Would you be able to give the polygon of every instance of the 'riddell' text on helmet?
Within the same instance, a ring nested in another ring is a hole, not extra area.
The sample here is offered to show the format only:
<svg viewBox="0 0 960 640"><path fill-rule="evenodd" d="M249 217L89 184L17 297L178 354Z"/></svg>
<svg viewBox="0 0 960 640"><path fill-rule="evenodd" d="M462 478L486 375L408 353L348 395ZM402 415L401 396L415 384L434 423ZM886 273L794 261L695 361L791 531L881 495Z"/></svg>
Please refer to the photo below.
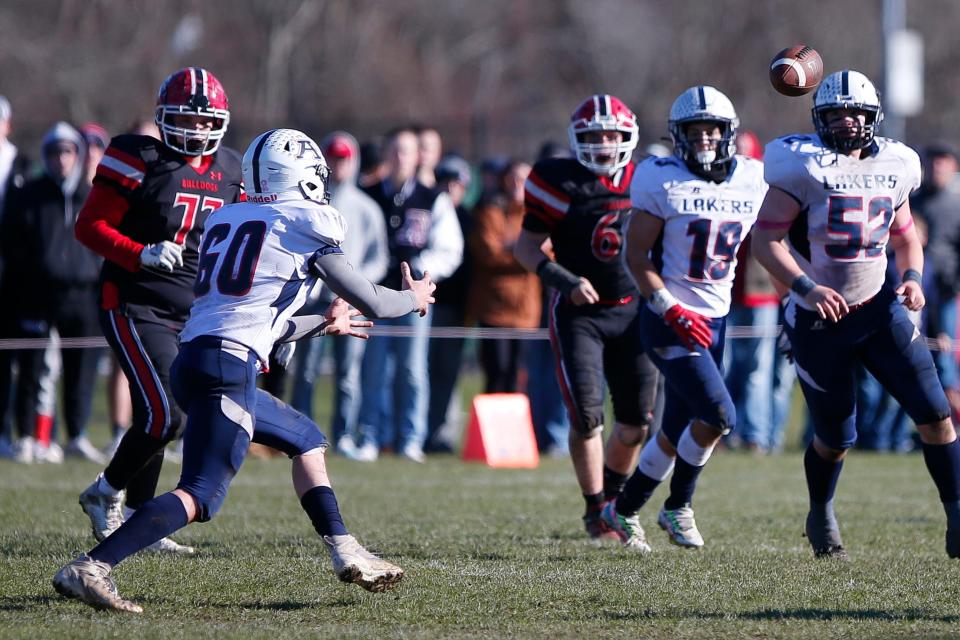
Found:
<svg viewBox="0 0 960 640"><path fill-rule="evenodd" d="M226 132L230 117L227 95L218 79L209 71L196 67L187 67L168 76L161 86L157 98L155 120L165 144L172 149L188 156L206 156L216 152ZM211 126L209 130L180 126L174 122L174 116L191 116L208 120Z"/></svg>
<svg viewBox="0 0 960 640"><path fill-rule="evenodd" d="M638 141L638 127L635 114L618 98L607 94L596 94L587 99L579 105L572 115L568 131L570 144L581 164L598 175L612 175L629 163ZM620 142L604 142L591 140L590 133L603 131L620 132Z"/></svg>
<svg viewBox="0 0 960 640"><path fill-rule="evenodd" d="M740 123L732 103L727 96L712 86L701 85L689 88L678 96L671 107L668 122L668 127L674 146L674 153L690 167L710 171L720 170L732 160L736 152L736 134ZM721 137L714 149L698 151L688 139L686 129L691 124L701 122L715 123L719 128Z"/></svg>
<svg viewBox="0 0 960 640"><path fill-rule="evenodd" d="M846 152L867 147L873 142L877 126L884 120L879 94L873 84L864 74L851 70L844 70L832 74L823 80L814 97L812 116L816 131L825 145L837 151ZM847 125L831 127L828 123L829 113L839 109L846 109L862 113L865 119L863 125L855 117L851 127Z"/></svg>
<svg viewBox="0 0 960 640"><path fill-rule="evenodd" d="M242 159L242 171L244 183L247 187L247 200L258 203L273 202L282 197L302 198L326 204L329 198L326 189L329 171L319 145L303 132L291 129L274 129L257 136L250 144Z"/></svg>

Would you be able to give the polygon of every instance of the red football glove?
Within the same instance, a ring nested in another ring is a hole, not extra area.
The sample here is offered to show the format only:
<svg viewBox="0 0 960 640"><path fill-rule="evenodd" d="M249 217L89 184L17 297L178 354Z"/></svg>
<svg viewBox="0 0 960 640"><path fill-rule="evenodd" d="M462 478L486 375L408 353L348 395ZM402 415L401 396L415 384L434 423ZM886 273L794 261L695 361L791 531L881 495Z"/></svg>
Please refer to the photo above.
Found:
<svg viewBox="0 0 960 640"><path fill-rule="evenodd" d="M705 348L709 348L712 342L712 331L705 317L686 309L679 304L675 304L664 313L663 319L676 333L687 348L692 351L699 345Z"/></svg>

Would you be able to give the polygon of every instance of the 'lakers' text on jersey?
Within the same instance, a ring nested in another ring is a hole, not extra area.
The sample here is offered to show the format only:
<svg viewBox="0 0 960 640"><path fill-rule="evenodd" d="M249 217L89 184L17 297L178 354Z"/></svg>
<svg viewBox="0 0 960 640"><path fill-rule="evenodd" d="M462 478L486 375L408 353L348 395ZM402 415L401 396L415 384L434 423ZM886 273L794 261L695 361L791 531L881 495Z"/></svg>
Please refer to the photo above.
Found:
<svg viewBox="0 0 960 640"><path fill-rule="evenodd" d="M681 160L675 157L649 158L638 166L631 187L631 199L635 207L664 220L663 236L654 249L654 261L667 288L685 307L707 317L717 318L726 316L729 311L738 248L754 224L767 189L763 179L763 165L758 161L742 156L735 156L731 173L724 181L717 183L693 174Z"/></svg>
<svg viewBox="0 0 960 640"><path fill-rule="evenodd" d="M806 245L792 233L790 238L795 250L811 263L809 274L815 281L839 292L851 306L875 296L883 284L887 262L886 249L895 212L920 184L921 172L919 157L912 149L897 141L878 137L860 159L840 154L825 146L817 135L794 135L776 139L766 146L765 177L770 186L780 189L799 202L807 224Z"/></svg>
<svg viewBox="0 0 960 640"><path fill-rule="evenodd" d="M273 205L239 203L216 212L208 219L203 238L196 287L197 298L181 336L182 343L203 335L212 335L240 344L256 352L261 364L267 363L270 351L284 329L286 320L301 308L319 281L311 267L314 254L340 253L346 229L344 220L334 207L297 198L279 200Z"/></svg>
<svg viewBox="0 0 960 640"><path fill-rule="evenodd" d="M193 288L198 266L198 248L205 221L210 214L224 205L238 201L242 195L240 157L234 150L223 147L199 169L193 168L178 154L158 140L146 136L124 135L113 138L97 170L94 182L112 187L130 205L120 220L107 220L121 234L142 245L171 241L183 246L183 267L176 267L172 273L142 268L132 271L122 261L114 260L108 255L101 273L103 304L107 309L122 301L128 315L178 322L186 318L193 300Z"/></svg>
<svg viewBox="0 0 960 640"><path fill-rule="evenodd" d="M557 262L575 274L589 279L602 301L613 302L639 293L620 260L623 226L631 212L629 188L636 165L632 162L611 177L597 176L575 160L562 158L541 161L535 165L525 185L525 216L522 227L533 232L550 234Z"/></svg>

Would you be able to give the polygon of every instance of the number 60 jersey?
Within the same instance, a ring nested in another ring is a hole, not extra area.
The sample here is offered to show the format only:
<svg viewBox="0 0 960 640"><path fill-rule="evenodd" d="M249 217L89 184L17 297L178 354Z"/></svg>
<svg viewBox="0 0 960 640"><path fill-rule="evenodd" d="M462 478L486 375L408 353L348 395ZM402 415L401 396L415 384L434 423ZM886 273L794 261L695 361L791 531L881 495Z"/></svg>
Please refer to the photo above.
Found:
<svg viewBox="0 0 960 640"><path fill-rule="evenodd" d="M825 146L817 135L793 135L777 139L766 145L765 176L770 186L780 189L796 200L806 213L807 238L796 238L792 232L790 238L795 250L812 263L810 275L817 283L830 287L841 294L849 305L856 305L874 296L883 284L887 262L886 249L895 212L908 198L910 192L920 185L921 171L918 155L907 146L894 140L879 137L863 152L869 156L858 159L840 154Z"/></svg>
<svg viewBox="0 0 960 640"><path fill-rule="evenodd" d="M725 317L729 311L738 248L754 224L767 189L763 176L763 163L740 155L734 157L732 170L724 181L717 183L692 173L685 163L676 157L648 158L638 167L631 186L631 199L635 207L663 220L664 224L661 241L654 246L652 258L669 292L675 296L684 307L710 318Z"/></svg>

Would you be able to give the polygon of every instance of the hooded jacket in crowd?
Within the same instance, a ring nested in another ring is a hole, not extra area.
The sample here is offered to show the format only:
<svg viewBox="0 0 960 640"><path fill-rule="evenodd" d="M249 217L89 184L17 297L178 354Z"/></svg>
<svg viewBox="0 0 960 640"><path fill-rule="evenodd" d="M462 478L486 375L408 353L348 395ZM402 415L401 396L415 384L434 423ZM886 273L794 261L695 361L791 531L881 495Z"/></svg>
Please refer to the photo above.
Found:
<svg viewBox="0 0 960 640"><path fill-rule="evenodd" d="M62 290L79 286L95 288L100 270L101 258L79 243L74 236L74 223L90 188L84 178L84 161L86 146L80 134L72 126L59 121L44 136L42 144L44 171L42 175L26 182L22 188L9 191L6 195L0 237L7 282L16 291L21 313L29 315L47 315ZM77 145L78 157L72 172L63 179L48 165L47 150L62 141Z"/></svg>

